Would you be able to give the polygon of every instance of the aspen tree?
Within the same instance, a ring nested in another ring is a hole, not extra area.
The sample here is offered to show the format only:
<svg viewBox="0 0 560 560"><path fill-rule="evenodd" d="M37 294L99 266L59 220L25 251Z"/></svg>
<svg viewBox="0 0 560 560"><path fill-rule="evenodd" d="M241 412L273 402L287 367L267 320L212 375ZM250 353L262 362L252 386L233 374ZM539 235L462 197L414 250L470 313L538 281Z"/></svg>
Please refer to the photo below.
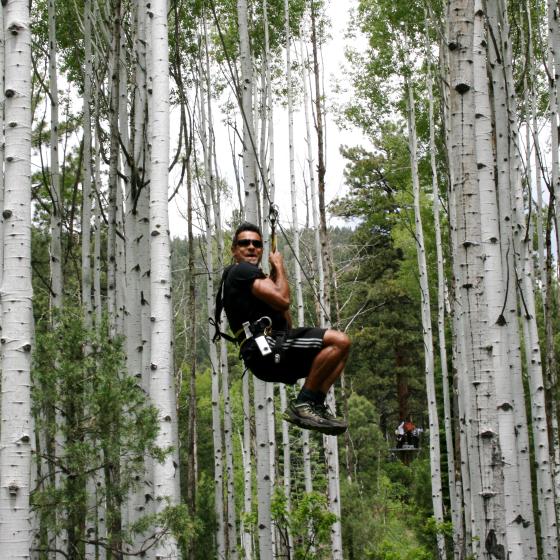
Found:
<svg viewBox="0 0 560 560"><path fill-rule="evenodd" d="M93 271L93 309L95 327L100 328L102 321L102 316L103 310L101 296L101 207L99 189L101 188L100 173L100 148L98 140L97 127L94 138L94 151L95 155L94 174L94 178L96 195L94 198L94 236L93 259L94 264ZM98 114L96 101L95 115Z"/></svg>
<svg viewBox="0 0 560 560"><path fill-rule="evenodd" d="M262 263L264 270L268 272L268 259L271 248L270 225L271 208L274 202L275 189L274 166L274 154L272 150L269 155L268 166L266 162L266 150L273 135L273 109L272 105L269 32L267 1L263 0L264 50L261 67L261 97L260 110L255 109L254 113L255 119L260 118L260 155L256 162L259 167L262 188L259 193L263 198L258 204L258 208L263 208L265 214L262 218L264 241ZM270 497L272 497L272 490L276 484L276 436L274 391L275 383L264 383L264 401L265 405L264 414L267 424L268 451L269 455L268 463L269 475ZM272 524L271 518L271 545L273 555L277 556L279 542L277 526ZM257 423L259 414L254 415ZM259 127L255 125L254 129L258 131Z"/></svg>
<svg viewBox="0 0 560 560"><path fill-rule="evenodd" d="M552 292L551 288L553 251L551 240L552 233L549 226L546 233L546 245L547 249L545 290L547 295L544 301L545 315L546 350L546 369L545 388L551 444L551 459L553 463L553 472L556 497L560 495L560 429L558 421L558 404L555 396L557 389L556 359L554 350L553 315ZM547 60L549 80L549 117L550 123L551 157L550 188L554 197L553 211L556 218L559 214L560 202L560 172L558 132L560 103L559 98L560 94L558 81L560 77L560 26L557 15L557 4L551 0L547 0L548 25L547 46ZM560 500L556 499L556 517L560 519ZM554 230L558 241L558 227Z"/></svg>
<svg viewBox="0 0 560 560"><path fill-rule="evenodd" d="M226 505L227 517L227 523L226 536L228 559L237 560L238 554L238 542L234 477L233 417L230 394L227 342L221 337L220 342L220 359L219 363L224 410L223 424L224 430L224 443L226 474L226 489L227 501ZM208 141L212 148L209 154L212 160L207 162L213 169L212 174L216 188L212 188L210 192L216 233L218 253L218 265L220 270L224 268L223 256L225 249L222 227L221 206L218 171L217 152L215 144L214 123L213 117L210 73L210 62L207 38L206 21L203 21L204 27L206 68L206 102L208 109ZM227 320L223 312L222 319Z"/></svg>
<svg viewBox="0 0 560 560"><path fill-rule="evenodd" d="M5 129L4 222L3 273L0 294L2 305L1 325L4 338L0 342L0 356L2 365L0 447L0 547L4 555L11 558L29 558L31 539L30 483L31 473L31 443L33 439L33 427L31 411L30 376L33 332L31 265L31 48L29 2L22 0L13 0L4 5L5 68L5 121L11 124Z"/></svg>
<svg viewBox="0 0 560 560"><path fill-rule="evenodd" d="M447 462L447 468L449 492L453 530L453 544L454 556L456 560L460 557L463 540L463 525L461 519L460 503L461 497L457 487L455 471L455 449L453 437L451 417L452 413L451 409L445 327L445 301L446 293L442 239L440 220L440 200L438 174L436 163L436 148L435 137L432 65L428 35L428 25L426 22L426 52L428 67L426 83L427 88L429 123L429 130L430 162L432 177L432 186L434 229L436 243L437 273L438 338L444 411L444 419Z"/></svg>
<svg viewBox="0 0 560 560"><path fill-rule="evenodd" d="M407 95L408 129L414 202L415 236L418 264L421 299L421 312L424 347L425 372L429 422L431 482L434 516L438 524L443 524L443 505L441 475L439 431L439 422L437 410L434 367L433 337L432 332L429 289L420 202L420 186L418 168L415 105L413 88L409 78L405 75L405 88ZM438 559L442 560L446 558L444 535L438 531L437 538ZM406 65L411 68L409 60Z"/></svg>
<svg viewBox="0 0 560 560"><path fill-rule="evenodd" d="M4 134L5 120L4 116L6 98L5 95L5 37L4 14L4 8L0 3L0 287L2 284L3 271L4 231L4 219L2 215L4 207L5 169L5 132ZM2 317L2 302L0 297L0 322ZM0 378L0 391L1 389L1 376ZM1 416L1 407L0 409L0 418ZM0 424L0 432L2 428Z"/></svg>
<svg viewBox="0 0 560 560"><path fill-rule="evenodd" d="M241 72L241 97L240 104L243 122L243 181L245 193L244 216L246 220L256 224L260 224L259 213L258 191L256 180L256 143L254 135L252 60L249 40L247 4L246 0L237 0L237 9ZM260 558L272 557L272 533L270 504L271 500L270 467L269 433L267 410L267 395L266 384L257 378L253 378L254 389L253 394L255 409L257 480L257 521ZM244 407L244 415L248 417L247 402ZM244 387L244 396L249 393Z"/></svg>
<svg viewBox="0 0 560 560"><path fill-rule="evenodd" d="M486 73L486 35L484 27L484 13L481 6L475 2L474 37L474 103L478 117L475 122L475 135L480 203L481 242L484 259L484 290L487 295L488 331L488 351L493 363L492 367L496 393L499 403L497 407L497 417L504 477L504 501L508 551L512 558L523 558L523 542L519 523L512 522L520 513L520 479L517 444L515 435L514 418L516 413L511 379L512 361L510 332L506 327L502 311L503 301L509 297L505 288L507 279L500 250L500 233L496 186L494 174L495 160L492 139L492 121L488 79ZM497 135L502 136L498 127Z"/></svg>
<svg viewBox="0 0 560 560"><path fill-rule="evenodd" d="M151 52L153 81L149 115L151 122L150 136L151 144L150 173L151 184L150 195L150 274L151 336L151 359L150 394L152 402L158 408L159 428L156 443L162 449L176 448L176 430L175 425L177 412L173 374L172 346L171 266L168 212L169 138L169 88L167 6L167 0L157 0L151 3ZM160 514L167 505L176 505L178 501L178 461L174 452L168 454L162 462L154 461L153 468L155 511ZM156 556L178 557L177 544L174 537L168 535L156 544Z"/></svg>
<svg viewBox="0 0 560 560"><path fill-rule="evenodd" d="M85 0L83 11L84 45L83 100L83 132L82 192L81 243L81 280L81 297L85 329L91 329L93 325L92 276L91 247L92 236L91 231L93 193L92 188L92 120L91 116L93 63L92 44L92 17L91 0ZM87 507L92 512L96 512L97 504L97 490L93 476L87 478ZM96 527L95 515L90 515L86 520L85 533L87 537L95 535ZM95 558L95 547L94 543L86 542L84 552L87 559ZM91 351L88 347L85 352Z"/></svg>
<svg viewBox="0 0 560 560"><path fill-rule="evenodd" d="M93 66L92 53L92 39L91 35L92 25L91 0L85 0L83 16L84 34L84 71L83 78L84 86L83 103L84 149L82 168L83 177L82 192L82 217L81 221L82 231L81 241L82 261L82 283L81 287L82 297L82 304L85 324L88 328L92 326L92 314L93 310L92 301L91 235L92 203L92 133L91 121L92 83Z"/></svg>
<svg viewBox="0 0 560 560"><path fill-rule="evenodd" d="M320 74L318 50L317 11L316 2L312 0L310 13L311 17L311 34L313 58L313 71L315 86L315 119L317 136L318 162L317 168L318 178L318 200L319 228L321 235L321 251L317 258L322 259L325 273L325 285L324 300L319 304L327 309L327 314L330 314L330 297L331 291L329 285L334 275L331 264L327 233L325 199L325 178L326 168L324 156L324 117L321 99ZM327 473L327 490L329 511L335 515L336 519L331 529L331 552L333 560L342 560L342 539L339 474L338 442L336 437L323 435ZM327 403L331 408L336 409L333 387L331 387L327 396ZM326 323L320 326L330 327L328 318Z"/></svg>
<svg viewBox="0 0 560 560"><path fill-rule="evenodd" d="M299 224L297 208L297 195L295 173L293 105L291 49L290 16L289 0L284 0L285 26L286 76L287 89L288 129L288 147L289 169L291 202L292 212L295 279L297 318L297 325L302 328L304 321L304 314L302 280L300 261L300 245ZM291 467L290 463L291 459L288 424L283 419L282 426L282 431L284 455L284 490L286 497L286 507L289 514L291 510ZM282 411L287 408L287 399L285 386L281 385L280 390ZM288 542L287 542L289 556L293 548L293 539L291 533L287 527ZM307 446L310 440L307 436ZM308 431L304 431L308 437Z"/></svg>
<svg viewBox="0 0 560 560"><path fill-rule="evenodd" d="M143 366L142 305L142 269L140 261L141 243L146 244L147 236L139 236L138 202L143 180L143 155L146 108L146 97L145 10L136 4L132 11L131 18L133 26L133 49L130 55L132 71L131 120L131 132L129 136L127 77L128 64L120 63L120 81L119 126L124 153L122 155L122 173L125 177L124 206L124 261L122 265L118 292L125 292L117 298L122 301L123 309L124 332L126 343L126 365L128 375L135 379L135 383L145 394L149 393ZM146 490L148 475L146 471L149 462L144 458L142 462L143 469L136 476L136 483L130 487L123 513L126 514L125 525L131 526L142 517L146 508ZM141 549L144 537L137 531L132 537L131 551ZM123 33L121 41L121 60L127 51L126 38Z"/></svg>
<svg viewBox="0 0 560 560"><path fill-rule="evenodd" d="M526 114L527 140L527 150L526 163L528 168L527 173L531 193L536 192L536 204L535 208L538 249L538 274L536 279L543 299L546 299L546 277L544 251L544 238L542 184L542 168L540 144L538 136L539 128L537 114L537 81L536 64L533 45L538 39L533 33L531 8L529 0L527 0L524 7L521 7L521 19L527 21L527 66L529 74L529 84L524 88L526 95L530 95L530 101L526 101L526 106L530 106L530 115ZM530 161L531 142L534 161L534 177Z"/></svg>
<svg viewBox="0 0 560 560"><path fill-rule="evenodd" d="M50 243L51 293L51 305L53 309L60 310L62 306L63 291L62 268L62 249L61 245L62 227L62 206L58 146L59 142L58 126L59 120L59 107L58 84L56 26L55 7L55 0L48 0L49 68L50 129L50 194L52 202L50 225L51 238Z"/></svg>
<svg viewBox="0 0 560 560"><path fill-rule="evenodd" d="M109 185L107 219L108 223L107 240L107 302L109 326L109 334L113 338L118 334L116 285L117 279L117 225L118 185L119 179L118 174L119 152L119 88L120 76L119 67L121 42L120 38L121 32L120 9L122 0L117 0L114 6L112 15L113 21L111 44L110 72L111 80L109 97L110 101L109 113L110 127Z"/></svg>
<svg viewBox="0 0 560 560"><path fill-rule="evenodd" d="M55 329L59 319L58 315L62 309L63 301L62 248L61 242L62 234L62 209L59 156L59 136L58 132L59 116L56 22L55 9L55 0L48 0L49 81L50 117L49 175L49 192L52 202L50 218L50 238L49 257L51 282L50 293L51 321ZM56 459L64 456L65 441L62 432L66 420L59 407L55 406L51 408L44 413L55 418L54 448L53 452ZM63 485L64 474L61 469L56 469L53 462L49 461L49 467L56 489L61 489ZM68 538L64 530L55 536L54 549L66 549L68 545ZM58 369L56 362L53 366Z"/></svg>
<svg viewBox="0 0 560 560"><path fill-rule="evenodd" d="M521 308L523 321L526 364L531 389L542 380L540 350L535 318L536 314L532 281L532 238L525 225L525 215L521 179L519 147L519 134L513 81L512 58L510 47L508 17L505 4L500 1L488 6L488 22L497 40L489 47L499 49L491 59L494 85L494 109L496 121L496 148L498 167L499 208L502 234L507 236L507 252L511 257L510 271L509 285L517 284L519 299L517 306ZM515 515L515 519L522 519L521 527L525 557L536 558L537 553L529 465L525 463L525 470L519 472L521 517ZM514 403L516 410L515 434L519 437L525 436L518 452L521 458L529 455L523 383L520 366L508 372L513 381ZM547 507L539 510L545 558L557 557L558 545L556 527L556 520L551 501L548 499ZM509 344L510 352L519 360L519 333ZM514 334L518 331L517 308L511 310L509 321L513 326ZM549 477L546 482L542 471L536 481L543 484L551 490ZM534 405L544 405L544 401L536 394L531 394ZM540 424L538 418L533 418L533 426ZM502 449L509 443L503 440ZM506 512L513 517L515 513ZM534 451L538 457L540 451Z"/></svg>
<svg viewBox="0 0 560 560"><path fill-rule="evenodd" d="M215 187L215 179L213 174L212 155L213 147L208 137L211 127L207 113L207 94L206 89L208 82L206 75L209 71L208 67L204 68L201 60L199 64L199 85L201 92L199 101L200 111L200 138L204 161L203 193L204 217L206 229L206 263L207 271L206 286L207 310L209 318L214 316L214 265L212 248L214 228L218 224L213 224L212 191ZM212 341L213 333L212 325L208 325L208 337L210 341L209 353L212 381L211 389L212 409L212 428L214 455L214 511L216 518L216 545L218 558L226 558L226 528L224 524L223 461L223 441L220 403L220 367L216 344ZM206 28L204 24L204 33L206 36Z"/></svg>
<svg viewBox="0 0 560 560"><path fill-rule="evenodd" d="M306 160L310 189L310 194L314 236L315 254L319 255L321 245L319 227L319 220L317 208L317 197L314 170L314 164L310 120L309 110L310 104L308 84L309 80L308 71L307 57L304 57L303 41L301 38L303 35L300 28L300 52L303 92L303 101L305 124ZM304 480L305 490L308 494L313 491L311 468L310 436L308 431L304 431L302 438ZM318 258L316 260L318 283L318 294L319 302L324 300L324 273L322 259ZM324 324L324 309L319 304L319 324Z"/></svg>
<svg viewBox="0 0 560 560"><path fill-rule="evenodd" d="M252 60L249 38L249 24L247 0L237 0L237 10L239 41L239 52L241 71L241 82L240 87L241 95L240 104L243 122L243 165L245 196L245 217L249 222L259 224L258 193L256 175L256 147L254 131L253 94L253 83Z"/></svg>
<svg viewBox="0 0 560 560"><path fill-rule="evenodd" d="M449 47L450 52L451 154L454 162L451 190L455 191L453 201L456 206L454 210L456 220L454 274L456 279L457 319L464 331L457 334L461 357L467 366L461 373L467 373L468 378L461 380L460 390L466 391L469 384L473 389L460 395L467 427L468 463L470 474L472 514L472 552L476 557L489 558L491 551L504 551L507 544L504 525L502 465L494 461L495 454L500 452L495 411L496 396L490 362L486 348L488 339L483 320L485 312L485 292L481 281L483 277L480 240L479 205L476 177L474 103L474 71L480 72L484 69L470 64L473 52L474 4L471 0L452 0L448 3Z"/></svg>
<svg viewBox="0 0 560 560"><path fill-rule="evenodd" d="M465 404L470 399L469 394L470 389L466 381L466 365L464 353L464 335L462 323L459 319L459 305L455 262L457 257L455 249L457 245L457 216L456 191L452 188L457 172L452 148L451 117L451 97L449 85L451 81L450 56L448 45L451 41L450 34L455 28L450 23L446 26L444 38L440 39L439 52L440 88L442 99L443 127L448 165L448 211L452 272L451 288L453 304L450 308L452 324L452 351L454 402L454 410L457 417L455 436L456 461L461 466L456 471L456 484L458 500L462 505L459 531L463 534L463 541L454 542L454 553L461 558L467 554L467 547L470 547L472 538L471 491L469 467Z"/></svg>
<svg viewBox="0 0 560 560"><path fill-rule="evenodd" d="M240 436L241 442L243 473L243 481L244 491L243 510L244 516L252 514L252 476L251 453L251 423L249 375L244 375L242 382L243 420L243 435ZM244 554L247 560L253 558L253 545L252 534L249 529L245 524L242 517L240 530L241 534L241 541Z"/></svg>

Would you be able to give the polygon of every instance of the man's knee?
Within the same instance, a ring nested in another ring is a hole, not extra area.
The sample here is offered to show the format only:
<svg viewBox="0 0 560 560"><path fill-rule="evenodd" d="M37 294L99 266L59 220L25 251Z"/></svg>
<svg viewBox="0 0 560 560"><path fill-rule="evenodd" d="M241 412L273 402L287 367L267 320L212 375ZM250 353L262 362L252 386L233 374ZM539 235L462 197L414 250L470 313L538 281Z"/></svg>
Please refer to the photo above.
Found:
<svg viewBox="0 0 560 560"><path fill-rule="evenodd" d="M345 354L349 352L351 344L350 338L344 333L340 331L329 329L325 334L324 341L326 345L331 345L336 346L339 350Z"/></svg>

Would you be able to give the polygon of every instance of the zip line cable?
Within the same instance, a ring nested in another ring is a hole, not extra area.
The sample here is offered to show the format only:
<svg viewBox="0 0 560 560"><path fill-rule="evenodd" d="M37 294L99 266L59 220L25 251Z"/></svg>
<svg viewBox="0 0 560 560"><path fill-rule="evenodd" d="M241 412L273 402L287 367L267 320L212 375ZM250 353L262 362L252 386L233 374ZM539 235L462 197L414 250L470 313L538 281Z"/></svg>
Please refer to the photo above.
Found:
<svg viewBox="0 0 560 560"><path fill-rule="evenodd" d="M275 251L276 247L276 240L275 227L278 226L294 258L298 264L306 279L313 293L314 297L322 309L325 315L325 319L331 324L330 315L316 290L312 280L306 272L291 243L284 228L278 220L278 208L271 199L267 186L267 182L263 168L259 160L258 154L252 129L248 128L248 134L263 188L263 192L268 202L269 208L269 213L268 218L271 224L271 246ZM213 16L225 57L231 76L233 82L236 87L234 91L243 120L244 124L248 127L249 122L240 99L239 79L234 71L215 9L214 0L209 0ZM293 227L297 227L296 223Z"/></svg>

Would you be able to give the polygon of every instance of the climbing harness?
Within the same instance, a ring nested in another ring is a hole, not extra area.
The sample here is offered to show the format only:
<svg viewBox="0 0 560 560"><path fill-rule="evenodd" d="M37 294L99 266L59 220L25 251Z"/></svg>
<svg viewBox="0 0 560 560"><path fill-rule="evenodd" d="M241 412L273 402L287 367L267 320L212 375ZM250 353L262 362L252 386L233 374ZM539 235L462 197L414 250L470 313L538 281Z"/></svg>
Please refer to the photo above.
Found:
<svg viewBox="0 0 560 560"><path fill-rule="evenodd" d="M272 321L269 316L263 316L251 324L248 320L242 324L242 329L236 333L236 338L239 340L240 335L243 334L244 336L240 343L240 349L247 340L253 338L262 356L265 356L272 353L272 352L265 336L272 326ZM263 323L268 323L264 328L263 327Z"/></svg>

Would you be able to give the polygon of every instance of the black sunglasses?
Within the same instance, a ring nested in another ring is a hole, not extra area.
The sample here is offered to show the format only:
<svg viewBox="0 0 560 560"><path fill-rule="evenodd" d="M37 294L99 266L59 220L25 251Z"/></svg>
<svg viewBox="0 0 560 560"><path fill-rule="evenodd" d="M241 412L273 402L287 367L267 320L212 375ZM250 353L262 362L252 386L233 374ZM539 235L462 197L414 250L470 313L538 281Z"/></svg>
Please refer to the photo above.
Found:
<svg viewBox="0 0 560 560"><path fill-rule="evenodd" d="M263 244L261 240L251 239L241 239L235 242L237 243L235 244L241 247L248 247L251 245L256 248L262 248Z"/></svg>

